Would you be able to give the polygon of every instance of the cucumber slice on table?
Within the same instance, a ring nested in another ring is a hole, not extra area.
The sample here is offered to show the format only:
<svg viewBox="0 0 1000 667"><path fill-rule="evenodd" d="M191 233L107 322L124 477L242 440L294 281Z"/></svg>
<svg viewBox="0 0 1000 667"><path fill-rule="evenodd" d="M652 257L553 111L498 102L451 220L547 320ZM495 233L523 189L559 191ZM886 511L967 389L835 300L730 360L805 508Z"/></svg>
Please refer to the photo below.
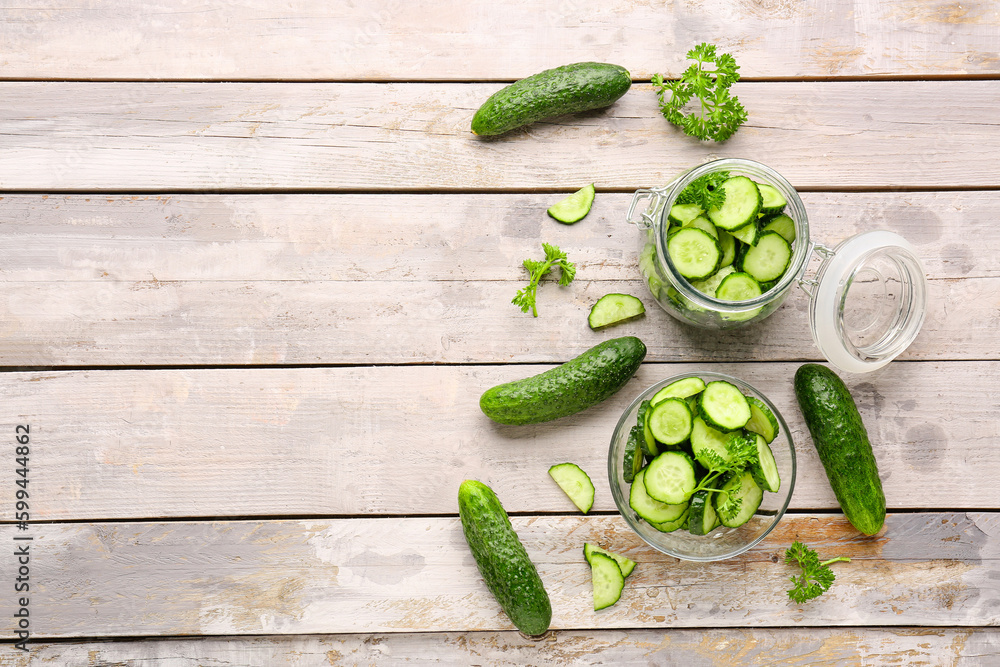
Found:
<svg viewBox="0 0 1000 667"><path fill-rule="evenodd" d="M652 397L651 402L654 406L658 403L668 398L686 398L696 395L705 389L705 383L701 378L695 377L689 377L674 382L661 389Z"/></svg>
<svg viewBox="0 0 1000 667"><path fill-rule="evenodd" d="M796 236L794 220L785 214L780 214L767 220L762 229L762 233L772 231L779 233L789 244L795 241Z"/></svg>
<svg viewBox="0 0 1000 667"><path fill-rule="evenodd" d="M776 436L779 428L777 420L774 415L762 401L752 396L748 396L747 400L750 406L751 414L751 418L744 427L749 431L761 435L768 444L772 442Z"/></svg>
<svg viewBox="0 0 1000 667"><path fill-rule="evenodd" d="M584 548L584 556L588 563L591 564L591 555L595 553L599 553L614 559L618 565L624 577L628 577L635 568L636 563L624 556L607 550L590 543L585 543Z"/></svg>
<svg viewBox="0 0 1000 667"><path fill-rule="evenodd" d="M725 193L725 198L721 207L712 208L707 211L709 219L719 228L732 232L748 225L755 224L761 208L762 200L761 193L756 183L746 176L738 176L727 179L719 186Z"/></svg>
<svg viewBox="0 0 1000 667"><path fill-rule="evenodd" d="M764 490L776 493L780 488L780 475L772 451L762 435L754 433L757 450L757 458L750 466L750 470L756 483Z"/></svg>
<svg viewBox="0 0 1000 667"><path fill-rule="evenodd" d="M564 224L572 224L581 220L590 212L595 196L595 184L590 184L568 196L547 209L547 215Z"/></svg>
<svg viewBox="0 0 1000 667"><path fill-rule="evenodd" d="M641 518L654 525L676 521L686 513L688 507L687 502L674 504L662 503L649 496L646 490L644 479L648 466L640 471L634 478L630 491L629 504L631 508Z"/></svg>
<svg viewBox="0 0 1000 667"><path fill-rule="evenodd" d="M695 227L684 227L669 237L667 244L667 251L674 266L681 275L689 280L702 280L712 275L717 270L722 258L722 254L718 241L708 233Z"/></svg>
<svg viewBox="0 0 1000 667"><path fill-rule="evenodd" d="M586 514L593 507L595 488L589 476L578 465L571 463L562 463L550 467L549 474L552 478L580 510Z"/></svg>
<svg viewBox="0 0 1000 667"><path fill-rule="evenodd" d="M699 410L707 425L724 432L735 431L744 427L750 419L751 415L749 403L738 387L726 381L714 381L707 383L705 390L699 395Z"/></svg>
<svg viewBox="0 0 1000 667"><path fill-rule="evenodd" d="M645 310L642 301L636 297L626 294L613 293L602 296L593 306L588 317L588 324L592 330L626 321L644 314Z"/></svg>
<svg viewBox="0 0 1000 667"><path fill-rule="evenodd" d="M741 262L741 270L751 276L760 283L776 280L783 275L791 262L792 250L790 245L783 236L775 231L769 231L761 234L758 238L756 245L749 247Z"/></svg>
<svg viewBox="0 0 1000 667"><path fill-rule="evenodd" d="M761 183L757 183L758 189L760 190L762 201L760 213L767 215L771 215L779 213L784 210L787 203L786 199L777 188L768 184Z"/></svg>
<svg viewBox="0 0 1000 667"><path fill-rule="evenodd" d="M592 575L594 611L606 608L613 605L620 599L624 586L625 577L615 559L602 553L594 552L589 559Z"/></svg>
<svg viewBox="0 0 1000 667"><path fill-rule="evenodd" d="M666 398L658 403L654 404L648 416L650 431L657 441L666 445L675 445L681 443L690 436L692 424L692 414L685 400L678 398Z"/></svg>
<svg viewBox="0 0 1000 667"><path fill-rule="evenodd" d="M714 497L713 502L721 524L728 527L737 527L743 525L755 514L761 503L763 496L763 491L755 482L752 475L748 470L730 477Z"/></svg>
<svg viewBox="0 0 1000 667"><path fill-rule="evenodd" d="M689 502L688 531L695 535L706 535L720 524L718 517L712 502L713 491L701 490L693 494Z"/></svg>
<svg viewBox="0 0 1000 667"><path fill-rule="evenodd" d="M690 457L685 453L677 451L668 451L660 454L644 469L644 487L647 494L653 499L669 505L676 505L686 503L697 486L694 465ZM667 399L671 401L676 399Z"/></svg>

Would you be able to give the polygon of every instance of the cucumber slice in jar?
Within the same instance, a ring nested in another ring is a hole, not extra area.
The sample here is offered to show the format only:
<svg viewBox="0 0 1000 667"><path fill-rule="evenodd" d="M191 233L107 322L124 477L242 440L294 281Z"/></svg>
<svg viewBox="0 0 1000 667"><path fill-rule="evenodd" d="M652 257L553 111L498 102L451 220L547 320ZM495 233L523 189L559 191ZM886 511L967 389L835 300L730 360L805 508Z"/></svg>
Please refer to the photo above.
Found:
<svg viewBox="0 0 1000 667"><path fill-rule="evenodd" d="M651 402L654 406L658 403L668 398L688 398L697 394L704 390L705 384L701 378L695 377L688 377L674 382L661 389L652 397Z"/></svg>
<svg viewBox="0 0 1000 667"><path fill-rule="evenodd" d="M571 463L563 463L549 467L549 475L566 494L578 509L585 514L593 507L595 488L589 476L578 465Z"/></svg>
<svg viewBox="0 0 1000 667"><path fill-rule="evenodd" d="M765 215L772 215L777 214L784 210L787 203L786 199L777 188L768 184L758 182L757 185L762 197L762 202L760 212Z"/></svg>
<svg viewBox="0 0 1000 667"><path fill-rule="evenodd" d="M657 441L666 445L675 445L681 443L690 436L692 425L692 414L685 400L681 398L666 398L658 403L654 403L648 417L651 433Z"/></svg>
<svg viewBox="0 0 1000 667"><path fill-rule="evenodd" d="M729 232L733 237L748 246L752 246L756 244L760 233L759 229L756 223L754 223L733 231Z"/></svg>
<svg viewBox="0 0 1000 667"><path fill-rule="evenodd" d="M589 560L592 572L593 602L595 611L606 608L613 605L620 599L624 586L625 577L616 561L611 557L601 553L593 552Z"/></svg>
<svg viewBox="0 0 1000 667"><path fill-rule="evenodd" d="M607 550L590 543L584 543L584 555L589 565L593 565L591 557L595 552L612 558L617 563L622 574L626 578L631 574L635 567L636 563L624 556Z"/></svg>
<svg viewBox="0 0 1000 667"><path fill-rule="evenodd" d="M754 433L757 450L757 459L750 464L750 471L756 483L765 491L776 492L780 489L780 475L772 451L762 435Z"/></svg>
<svg viewBox="0 0 1000 667"><path fill-rule="evenodd" d="M702 281L695 281L691 283L695 289L710 297L717 298L717 291L719 286L726 277L731 274L736 273L736 269L732 265L722 267L714 274L707 279Z"/></svg>
<svg viewBox="0 0 1000 667"><path fill-rule="evenodd" d="M674 504L663 503L650 497L646 491L644 479L648 466L636 475L630 488L629 505L638 516L653 525L676 521L686 513L688 506L686 502Z"/></svg>
<svg viewBox="0 0 1000 667"><path fill-rule="evenodd" d="M732 432L743 428L751 418L750 406L747 400L738 387L728 382L719 380L708 383L699 398L699 410L707 425L724 432Z"/></svg>
<svg viewBox="0 0 1000 667"><path fill-rule="evenodd" d="M779 428L777 420L774 415L762 401L752 396L748 396L747 400L750 406L751 414L751 418L744 427L748 430L763 437L766 443L770 444L775 438L778 432Z"/></svg>
<svg viewBox="0 0 1000 667"><path fill-rule="evenodd" d="M783 236L774 231L761 233L755 246L749 247L741 262L741 270L751 276L760 283L777 280L785 273L791 261L792 250L790 245Z"/></svg>
<svg viewBox="0 0 1000 667"><path fill-rule="evenodd" d="M709 234L718 240L719 238L719 231L713 223L703 216L698 216L682 227L691 227L699 229Z"/></svg>
<svg viewBox="0 0 1000 667"><path fill-rule="evenodd" d="M721 524L725 526L734 528L743 525L755 514L761 503L763 496L763 491L755 482L749 470L732 475L714 496L713 503Z"/></svg>
<svg viewBox="0 0 1000 667"><path fill-rule="evenodd" d="M612 293L603 296L595 303L590 312L588 319L588 324L592 330L620 323L640 316L645 313L644 305L640 299L629 294Z"/></svg>
<svg viewBox="0 0 1000 667"><path fill-rule="evenodd" d="M720 267L726 267L732 265L736 257L736 238L731 234L723 230L718 230L718 239L722 253L722 259L720 263Z"/></svg>
<svg viewBox="0 0 1000 667"><path fill-rule="evenodd" d="M719 285L716 291L716 298L720 300L729 301L743 301L753 299L761 296L762 292L760 285L753 277L744 272L735 272L725 277Z"/></svg>
<svg viewBox="0 0 1000 667"><path fill-rule="evenodd" d="M676 204L670 208L668 215L668 219L670 223L679 226L684 226L704 213L704 209L697 204Z"/></svg>
<svg viewBox="0 0 1000 667"><path fill-rule="evenodd" d="M768 219L762 228L762 232L777 232L790 244L794 242L796 237L795 226L794 221L787 214L780 214Z"/></svg>
<svg viewBox="0 0 1000 667"><path fill-rule="evenodd" d="M761 193L756 183L746 176L737 176L728 179L721 184L720 188L725 191L725 198L721 207L709 209L707 213L710 220L718 227L724 230L732 232L748 225L755 224L761 208L762 200Z"/></svg>
<svg viewBox="0 0 1000 667"><path fill-rule="evenodd" d="M712 236L703 230L692 227L684 227L669 237L667 244L667 251L674 266L681 275L689 280L702 280L712 275L717 269L721 261L722 255L718 241Z"/></svg>
<svg viewBox="0 0 1000 667"><path fill-rule="evenodd" d="M696 482L694 465L690 457L686 453L675 451L669 451L659 454L644 470L644 488L650 498L669 505L686 504L696 487Z"/></svg>
<svg viewBox="0 0 1000 667"><path fill-rule="evenodd" d="M595 184L590 184L570 195L547 209L547 215L564 224L573 224L583 219L590 212L595 196Z"/></svg>

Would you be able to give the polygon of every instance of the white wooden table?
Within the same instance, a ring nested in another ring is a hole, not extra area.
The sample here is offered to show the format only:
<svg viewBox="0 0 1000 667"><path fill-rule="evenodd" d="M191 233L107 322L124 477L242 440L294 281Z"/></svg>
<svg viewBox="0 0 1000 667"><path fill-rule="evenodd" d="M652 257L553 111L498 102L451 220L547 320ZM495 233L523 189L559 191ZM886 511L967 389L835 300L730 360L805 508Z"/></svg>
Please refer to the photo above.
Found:
<svg viewBox="0 0 1000 667"><path fill-rule="evenodd" d="M436 2L165 2L0 2L0 432L8 465L0 501L1 665L549 664L988 665L1000 662L1000 427L1000 169L1000 12L989 0L757 0ZM667 183L681 170L720 155L752 158L774 167L802 191L816 238L833 243L870 228L897 230L917 246L929 275L930 309L920 337L899 360L871 376L847 376L876 448L890 511L883 534L863 539L840 514L792 395L791 377L801 362L819 359L808 330L806 295L796 292L771 319L743 331L709 336L679 324L656 307L637 273L638 232L623 221L632 190ZM711 565L680 562L644 546L616 513L604 474L608 439L621 411L644 388L671 373L715 369L748 379L768 394L790 422L800 466L790 512L771 536L745 556ZM477 408L483 389L564 362L607 337L630 334L641 337L650 350L639 373L616 397L577 416L533 427L496 427ZM485 588L460 531L456 494L465 478L481 479L498 491L553 600L553 631L538 640L517 634ZM534 125L498 141L476 140L467 129L473 110L501 85L549 67L586 59L627 66L636 83L611 109ZM649 77L680 74L686 51L703 40L735 55L744 78L734 89L749 111L749 122L726 144L703 144L679 134L659 115ZM824 554L850 556L827 595L801 606L789 602L783 550L797 538ZM508 303L523 281L522 259L539 255L541 241L559 244L579 266L575 283L541 286L537 320ZM638 561L619 604L595 614L583 542L596 541ZM586 328L586 313L599 295L627 291L646 300L647 317L600 334ZM594 512L583 517L545 474L549 464L576 461L599 482ZM543 213L555 200L591 181L599 188L593 212L575 227L557 225ZM19 531L17 513L16 426L30 426L29 525ZM30 594L16 592L18 546L30 545ZM21 596L28 597L30 652L15 649Z"/></svg>

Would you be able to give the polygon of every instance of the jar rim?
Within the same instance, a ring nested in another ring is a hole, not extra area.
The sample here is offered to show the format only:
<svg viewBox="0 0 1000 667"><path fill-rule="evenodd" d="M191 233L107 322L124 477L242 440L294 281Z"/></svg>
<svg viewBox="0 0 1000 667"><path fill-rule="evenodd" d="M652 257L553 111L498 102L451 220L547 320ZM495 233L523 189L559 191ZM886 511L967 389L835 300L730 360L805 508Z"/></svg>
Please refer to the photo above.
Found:
<svg viewBox="0 0 1000 667"><path fill-rule="evenodd" d="M658 232L655 236L659 268L681 295L700 307L726 313L740 313L752 310L768 304L785 293L803 274L812 251L809 234L808 220L804 205L793 186L775 170L759 162L742 158L722 158L709 161L690 169L663 188L665 192L665 202L660 213ZM667 219L671 207L681 192L694 180L706 174L726 170L737 171L749 176L764 179L779 190L788 202L786 212L792 218L796 232L796 240L789 268L774 287L755 299L743 301L726 301L717 299L698 290L674 268L667 252L667 231L670 225Z"/></svg>

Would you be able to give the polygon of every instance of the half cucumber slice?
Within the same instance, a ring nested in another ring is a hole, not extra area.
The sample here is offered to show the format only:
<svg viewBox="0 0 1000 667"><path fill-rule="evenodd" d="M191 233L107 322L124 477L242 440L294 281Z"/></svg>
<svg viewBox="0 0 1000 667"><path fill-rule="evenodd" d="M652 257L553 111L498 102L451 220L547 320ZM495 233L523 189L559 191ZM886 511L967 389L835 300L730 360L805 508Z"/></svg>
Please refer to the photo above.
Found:
<svg viewBox="0 0 1000 667"><path fill-rule="evenodd" d="M589 476L578 465L571 463L562 463L550 467L549 474L552 478L580 510L586 514L593 507L595 488Z"/></svg>
<svg viewBox="0 0 1000 667"><path fill-rule="evenodd" d="M620 323L634 318L644 314L645 310L642 301L636 297L626 294L612 293L603 296L595 303L590 312L588 319L588 323L591 329L595 329Z"/></svg>
<svg viewBox="0 0 1000 667"><path fill-rule="evenodd" d="M590 184L570 195L547 209L547 215L564 224L572 224L584 218L590 212L595 196L595 184Z"/></svg>

